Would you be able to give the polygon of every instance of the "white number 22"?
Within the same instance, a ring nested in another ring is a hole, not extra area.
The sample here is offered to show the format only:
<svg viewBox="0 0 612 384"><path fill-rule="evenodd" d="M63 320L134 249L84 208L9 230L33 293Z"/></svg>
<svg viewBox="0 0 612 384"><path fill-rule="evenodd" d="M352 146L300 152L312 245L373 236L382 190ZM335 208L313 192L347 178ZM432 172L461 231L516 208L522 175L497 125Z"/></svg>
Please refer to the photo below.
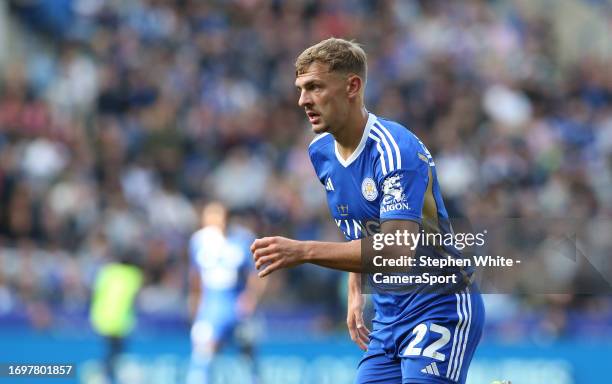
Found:
<svg viewBox="0 0 612 384"><path fill-rule="evenodd" d="M412 341L410 342L403 355L406 356L417 356L421 355L432 358L442 362L447 356L437 351L446 345L450 340L450 331L446 328L433 323L430 324L429 331L436 333L442 336L423 350L414 346L421 342L425 336L428 330L426 324L422 323L415 327L412 333L416 335Z"/></svg>

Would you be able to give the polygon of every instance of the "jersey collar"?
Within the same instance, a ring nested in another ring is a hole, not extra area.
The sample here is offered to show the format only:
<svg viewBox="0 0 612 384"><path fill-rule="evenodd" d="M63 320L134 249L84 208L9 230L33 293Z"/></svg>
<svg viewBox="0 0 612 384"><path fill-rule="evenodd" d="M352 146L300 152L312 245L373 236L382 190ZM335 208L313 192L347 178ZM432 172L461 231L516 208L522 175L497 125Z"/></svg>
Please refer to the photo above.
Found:
<svg viewBox="0 0 612 384"><path fill-rule="evenodd" d="M376 116L372 113L368 113L368 119L365 127L363 133L362 137L358 146L352 154L345 160L342 157L339 152L337 143L334 139L334 145L336 158L342 166L346 168L356 160L359 156L363 150L367 141L370 130L372 126L376 120Z"/></svg>

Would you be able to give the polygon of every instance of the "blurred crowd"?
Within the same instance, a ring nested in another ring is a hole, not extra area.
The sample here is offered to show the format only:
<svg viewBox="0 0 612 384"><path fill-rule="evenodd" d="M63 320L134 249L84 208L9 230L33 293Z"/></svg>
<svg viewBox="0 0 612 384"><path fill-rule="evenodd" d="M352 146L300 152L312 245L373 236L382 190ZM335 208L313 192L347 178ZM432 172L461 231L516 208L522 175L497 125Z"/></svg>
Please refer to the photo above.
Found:
<svg viewBox="0 0 612 384"><path fill-rule="evenodd" d="M338 240L340 235L325 209L323 189L314 176L306 149L312 137L303 112L297 106L293 61L302 49L328 36L349 37L361 43L369 56L367 106L372 113L404 123L422 139L434 156L445 201L451 216L540 218L544 217L609 218L612 210L612 60L588 56L562 65L556 56L556 38L546 16L529 15L512 1L401 1L253 0L215 1L179 0L82 0L42 1L10 1L6 7L12 27L10 38L22 52L0 68L0 315L24 310L38 327L53 325L56 311L86 311L95 272L101 264L127 253L138 257L148 279L138 301L141 313L186 314L186 241L199 224L199 209L208 199L220 199L238 216L246 219L259 235L281 234L299 238ZM313 267L303 267L275 276L265 306L282 308L321 305L327 324L343 317L340 274ZM555 299L544 327L553 326L553 333L563 333L566 311L574 310L575 298ZM509 316L492 316L491 321L515 320L527 303L509 296L494 302ZM610 313L610 301L603 301L598 310Z"/></svg>

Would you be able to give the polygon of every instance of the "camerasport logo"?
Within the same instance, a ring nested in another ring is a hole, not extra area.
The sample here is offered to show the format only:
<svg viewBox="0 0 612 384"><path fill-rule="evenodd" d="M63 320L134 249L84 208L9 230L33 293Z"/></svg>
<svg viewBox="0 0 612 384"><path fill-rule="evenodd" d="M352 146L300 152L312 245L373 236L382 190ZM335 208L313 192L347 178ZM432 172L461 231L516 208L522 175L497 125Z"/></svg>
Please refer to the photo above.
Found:
<svg viewBox="0 0 612 384"><path fill-rule="evenodd" d="M381 209L381 213L398 210L411 210L406 200L406 197L402 186L400 182L402 175L394 175L386 178L383 183L383 196Z"/></svg>

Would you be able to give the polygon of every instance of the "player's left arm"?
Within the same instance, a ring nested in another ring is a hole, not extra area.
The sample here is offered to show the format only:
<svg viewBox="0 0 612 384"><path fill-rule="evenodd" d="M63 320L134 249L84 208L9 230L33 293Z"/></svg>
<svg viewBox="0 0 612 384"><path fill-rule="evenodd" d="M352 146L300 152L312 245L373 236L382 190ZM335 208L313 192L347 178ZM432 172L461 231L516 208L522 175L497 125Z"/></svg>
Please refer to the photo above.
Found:
<svg viewBox="0 0 612 384"><path fill-rule="evenodd" d="M343 243L337 242L300 241L278 236L273 237L265 237L254 241L251 247L259 277L264 277L276 270L295 266L306 263L310 263L333 269L351 272L362 272L362 240L355 240ZM394 233L398 231L413 233L419 233L419 223L409 220L388 220L381 224L381 233ZM389 246L381 251L383 257L391 257L399 252L409 257L413 257L411 249L405 247L401 249Z"/></svg>
<svg viewBox="0 0 612 384"><path fill-rule="evenodd" d="M258 278L256 271L249 272L247 279L246 286L242 294L239 296L238 301L239 311L246 316L253 314L267 286L267 280L263 280Z"/></svg>

